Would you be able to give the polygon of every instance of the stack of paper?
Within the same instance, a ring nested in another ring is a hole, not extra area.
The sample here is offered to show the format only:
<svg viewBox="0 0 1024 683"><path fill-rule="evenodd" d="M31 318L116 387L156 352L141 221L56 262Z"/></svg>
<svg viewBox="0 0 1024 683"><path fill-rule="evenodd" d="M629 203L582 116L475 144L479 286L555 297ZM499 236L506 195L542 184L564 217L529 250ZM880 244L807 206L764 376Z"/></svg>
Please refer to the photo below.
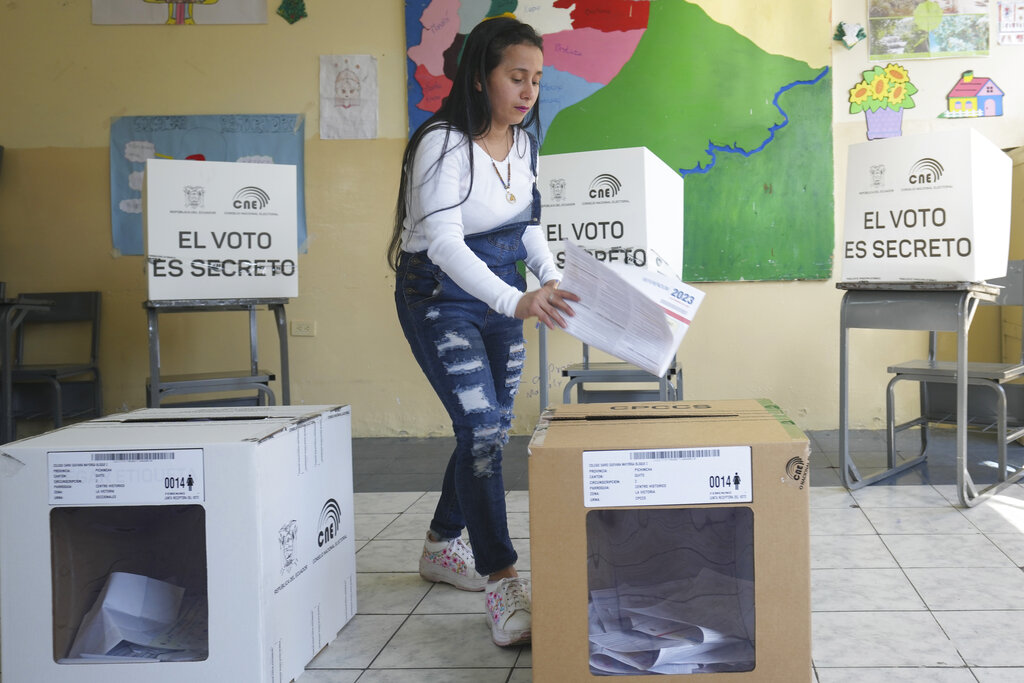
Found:
<svg viewBox="0 0 1024 683"><path fill-rule="evenodd" d="M676 277L626 264L611 264L600 262L576 244L565 242L565 269L560 288L580 296L580 301L571 304L575 315L566 318L568 324L565 331L587 344L643 369L658 377L664 376L674 359L679 346L704 296L704 292L682 282Z"/></svg>

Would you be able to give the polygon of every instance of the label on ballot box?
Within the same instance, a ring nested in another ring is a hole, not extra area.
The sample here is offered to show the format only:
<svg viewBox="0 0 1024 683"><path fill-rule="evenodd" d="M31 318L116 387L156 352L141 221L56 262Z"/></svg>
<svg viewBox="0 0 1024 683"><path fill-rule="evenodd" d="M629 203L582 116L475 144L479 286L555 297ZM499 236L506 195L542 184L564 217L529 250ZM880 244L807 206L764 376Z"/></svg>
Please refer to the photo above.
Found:
<svg viewBox="0 0 1024 683"><path fill-rule="evenodd" d="M843 280L888 282L909 281L974 282L1005 276L1008 255L1012 164L1008 156L972 128L871 141L849 147L844 237L840 247Z"/></svg>
<svg viewBox="0 0 1024 683"><path fill-rule="evenodd" d="M298 295L296 166L291 165L149 159L147 163L144 190L144 207L148 295L150 300L182 300L290 298Z"/></svg>

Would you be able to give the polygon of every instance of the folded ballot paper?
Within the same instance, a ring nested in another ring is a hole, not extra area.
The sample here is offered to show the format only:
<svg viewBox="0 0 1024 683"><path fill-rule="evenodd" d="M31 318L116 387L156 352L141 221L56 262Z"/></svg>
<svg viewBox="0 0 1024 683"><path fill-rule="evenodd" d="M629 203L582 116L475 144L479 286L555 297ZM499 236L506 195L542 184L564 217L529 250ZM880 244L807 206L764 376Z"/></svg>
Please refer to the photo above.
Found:
<svg viewBox="0 0 1024 683"><path fill-rule="evenodd" d="M61 660L62 664L121 661L190 661L205 660L208 652L207 629L207 604L205 598L185 596L185 588L140 575L113 571L93 606L84 617L67 657Z"/></svg>
<svg viewBox="0 0 1024 683"><path fill-rule="evenodd" d="M565 266L560 288L578 295L581 301L571 303L575 316L566 317L568 324L565 331L585 343L645 370L658 377L664 376L674 359L679 346L704 297L704 292L686 284L673 275L640 268L626 264L612 264L599 261L578 245L565 241Z"/></svg>

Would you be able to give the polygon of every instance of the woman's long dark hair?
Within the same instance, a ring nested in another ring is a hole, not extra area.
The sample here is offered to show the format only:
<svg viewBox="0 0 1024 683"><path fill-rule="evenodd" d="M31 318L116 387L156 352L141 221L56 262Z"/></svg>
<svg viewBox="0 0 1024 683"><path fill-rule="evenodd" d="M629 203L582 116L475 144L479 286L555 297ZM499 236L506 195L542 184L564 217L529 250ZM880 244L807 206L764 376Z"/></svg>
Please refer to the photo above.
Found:
<svg viewBox="0 0 1024 683"><path fill-rule="evenodd" d="M532 27L511 17L501 16L483 21L473 29L465 40L451 90L436 113L426 120L412 135L404 150L400 183L396 205L393 233L387 251L388 264L396 270L401 253L401 237L408 209L409 176L416 152L423 137L433 129L445 130L445 138L439 158L432 164L432 172L436 172L444 156L451 151L450 138L452 131L457 131L465 137L466 144L488 132L491 126L492 114L486 78L501 61L505 49L513 45L527 44L543 49L542 39ZM525 129L533 128L535 137L539 140L539 98L520 126ZM470 193L472 188L473 155L470 154ZM459 203L465 202L469 193Z"/></svg>

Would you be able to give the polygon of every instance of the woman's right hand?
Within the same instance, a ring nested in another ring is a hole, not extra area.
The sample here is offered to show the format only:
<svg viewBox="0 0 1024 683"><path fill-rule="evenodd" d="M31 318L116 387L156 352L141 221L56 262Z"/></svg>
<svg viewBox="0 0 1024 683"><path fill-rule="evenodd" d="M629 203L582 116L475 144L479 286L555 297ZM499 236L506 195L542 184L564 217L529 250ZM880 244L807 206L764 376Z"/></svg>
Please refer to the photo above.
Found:
<svg viewBox="0 0 1024 683"><path fill-rule="evenodd" d="M526 292L520 299L516 308L515 317L523 321L531 317L536 317L550 329L555 329L556 325L563 328L567 326L563 315L570 316L575 315L568 301L579 301L579 297L572 293L558 288L558 280L551 280L539 289Z"/></svg>

